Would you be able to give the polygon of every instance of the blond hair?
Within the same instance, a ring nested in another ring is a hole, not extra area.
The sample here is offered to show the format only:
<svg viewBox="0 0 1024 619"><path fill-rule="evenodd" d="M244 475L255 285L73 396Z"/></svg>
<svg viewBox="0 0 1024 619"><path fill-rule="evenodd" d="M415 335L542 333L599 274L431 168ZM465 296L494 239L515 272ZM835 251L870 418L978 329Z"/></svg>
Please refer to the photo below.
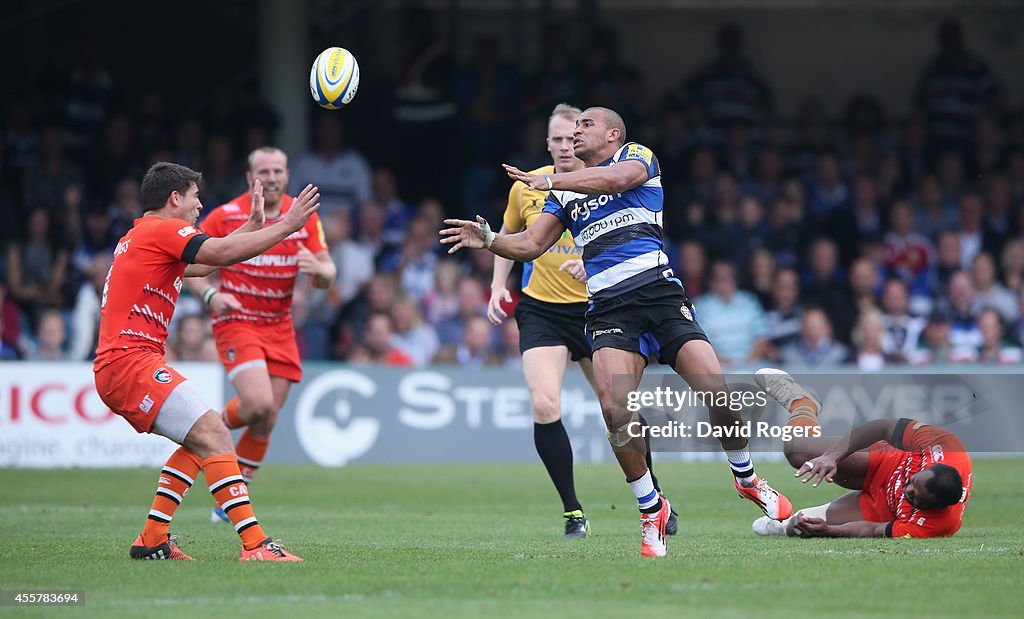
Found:
<svg viewBox="0 0 1024 619"><path fill-rule="evenodd" d="M250 153L247 158L248 170L252 171L256 156L260 153L269 154L279 154L285 159L285 168L287 168L287 155L279 148L271 146L263 146L257 148Z"/></svg>
<svg viewBox="0 0 1024 619"><path fill-rule="evenodd" d="M556 118L563 118L575 122L582 112L579 108L570 105L566 103L559 103L554 108L549 119L549 123Z"/></svg>

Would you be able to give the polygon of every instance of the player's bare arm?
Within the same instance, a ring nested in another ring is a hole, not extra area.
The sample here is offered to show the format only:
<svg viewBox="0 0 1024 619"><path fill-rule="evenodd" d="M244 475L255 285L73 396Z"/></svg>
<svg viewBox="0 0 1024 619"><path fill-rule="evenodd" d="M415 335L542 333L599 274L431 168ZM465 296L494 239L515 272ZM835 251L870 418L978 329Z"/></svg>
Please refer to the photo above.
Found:
<svg viewBox="0 0 1024 619"><path fill-rule="evenodd" d="M512 299L510 292L507 287L507 280L515 262L495 254L491 288L491 294L487 311L487 318L495 325L500 325L508 315L501 306L502 302L510 303ZM505 235L511 232L504 223L498 234Z"/></svg>
<svg viewBox="0 0 1024 619"><path fill-rule="evenodd" d="M805 483L817 479L812 486L816 487L823 481L832 483L840 461L852 453L865 449L879 440L890 440L897 423L896 419L880 419L871 421L853 429L848 436L837 441L819 456L804 463L795 473L795 477L800 478Z"/></svg>
<svg viewBox="0 0 1024 619"><path fill-rule="evenodd" d="M314 254L305 246L300 245L297 254L299 272L310 276L313 280L313 284L317 289L328 289L334 281L337 271L328 251L321 251Z"/></svg>
<svg viewBox="0 0 1024 619"><path fill-rule="evenodd" d="M319 196L318 189L312 185L307 185L294 202L291 208L280 221L272 225L253 232L231 235L221 238L210 238L201 245L195 259L195 263L221 267L237 263L261 254L303 227L312 215L319 207ZM256 209L256 202L263 202L262 190L258 191L259 186L254 183L253 200Z"/></svg>
<svg viewBox="0 0 1024 619"><path fill-rule="evenodd" d="M526 173L511 165L503 164L503 168L511 179L521 181L532 189L541 190L550 189L572 191L584 194L613 194L633 189L649 179L647 167L638 160L624 160L613 165L589 167L580 170L552 175L542 175Z"/></svg>
<svg viewBox="0 0 1024 619"><path fill-rule="evenodd" d="M516 261L532 261L541 255L557 242L564 230L564 226L555 216L548 213L542 213L531 227L522 232L514 234L495 234L485 219L479 216L473 221L454 219L446 219L444 223L454 227L440 230L441 244L455 244L447 253L451 254L462 248L474 249L487 248L494 254Z"/></svg>
<svg viewBox="0 0 1024 619"><path fill-rule="evenodd" d="M798 513L792 526L798 537L885 537L887 529L890 523L885 522L855 521L839 524L829 524L823 519L805 517L802 513Z"/></svg>

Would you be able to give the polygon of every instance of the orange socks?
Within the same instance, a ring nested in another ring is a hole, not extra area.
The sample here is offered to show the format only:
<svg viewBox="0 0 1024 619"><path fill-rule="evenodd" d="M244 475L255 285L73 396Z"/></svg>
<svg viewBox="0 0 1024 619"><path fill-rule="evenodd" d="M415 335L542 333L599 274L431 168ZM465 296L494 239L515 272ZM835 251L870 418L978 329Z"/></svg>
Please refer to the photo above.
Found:
<svg viewBox="0 0 1024 619"><path fill-rule="evenodd" d="M236 453L241 473L246 483L250 482L260 466L269 446L270 438L259 438L252 436L249 430L246 430L240 438L236 447Z"/></svg>
<svg viewBox="0 0 1024 619"><path fill-rule="evenodd" d="M222 419L227 427L230 429L234 429L242 427L248 424L240 417L239 408L239 398L235 397L229 401L221 415Z"/></svg>
<svg viewBox="0 0 1024 619"><path fill-rule="evenodd" d="M228 515L246 549L256 548L267 537L258 522L250 503L246 484L241 474L236 456L228 453L212 456L202 461L202 467L210 491L219 507Z"/></svg>
<svg viewBox="0 0 1024 619"><path fill-rule="evenodd" d="M161 472L155 497L142 534L143 544L152 547L167 541L170 522L182 499L192 485L200 469L200 458L180 447L168 459Z"/></svg>

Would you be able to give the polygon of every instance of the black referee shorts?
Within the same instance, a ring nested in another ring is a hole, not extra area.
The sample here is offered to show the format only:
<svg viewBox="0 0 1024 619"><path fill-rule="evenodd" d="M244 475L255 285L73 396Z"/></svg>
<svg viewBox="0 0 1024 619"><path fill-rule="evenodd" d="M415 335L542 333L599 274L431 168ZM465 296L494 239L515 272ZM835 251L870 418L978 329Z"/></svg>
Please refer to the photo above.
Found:
<svg viewBox="0 0 1024 619"><path fill-rule="evenodd" d="M567 346L573 362L584 358L590 359L592 355L590 341L585 330L588 302L572 303L551 303L537 300L523 293L513 313L520 331L520 353L533 348L553 346Z"/></svg>

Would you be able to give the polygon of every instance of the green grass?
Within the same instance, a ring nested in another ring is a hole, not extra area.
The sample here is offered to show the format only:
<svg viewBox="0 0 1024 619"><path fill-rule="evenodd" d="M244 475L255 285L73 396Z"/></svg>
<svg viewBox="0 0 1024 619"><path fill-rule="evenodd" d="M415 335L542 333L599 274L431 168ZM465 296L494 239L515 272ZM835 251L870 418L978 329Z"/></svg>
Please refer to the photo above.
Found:
<svg viewBox="0 0 1024 619"><path fill-rule="evenodd" d="M728 473L722 464L661 464L657 470L680 515L680 534L670 541L668 559L646 560L639 558L639 525L634 501L615 465L577 467L577 488L593 526L589 540L561 540L560 506L540 464L491 466L353 467L337 470L292 466L268 466L251 487L255 505L265 529L307 560L299 565L238 564L238 540L228 526L208 523L211 500L200 481L178 512L172 528L196 562L131 562L127 548L141 527L155 486L156 470L0 470L0 588L24 587L85 589L85 608L0 609L0 616L191 617L426 617L632 617L660 611L671 617L856 617L879 616L976 617L1019 616L1024 594L1024 522L1020 492L1024 459L975 461L974 490L963 528L954 538L938 540L802 540L754 537L749 524L760 512L734 495ZM812 489L797 483L782 463L759 467L798 506L818 505L835 495L835 487Z"/></svg>

